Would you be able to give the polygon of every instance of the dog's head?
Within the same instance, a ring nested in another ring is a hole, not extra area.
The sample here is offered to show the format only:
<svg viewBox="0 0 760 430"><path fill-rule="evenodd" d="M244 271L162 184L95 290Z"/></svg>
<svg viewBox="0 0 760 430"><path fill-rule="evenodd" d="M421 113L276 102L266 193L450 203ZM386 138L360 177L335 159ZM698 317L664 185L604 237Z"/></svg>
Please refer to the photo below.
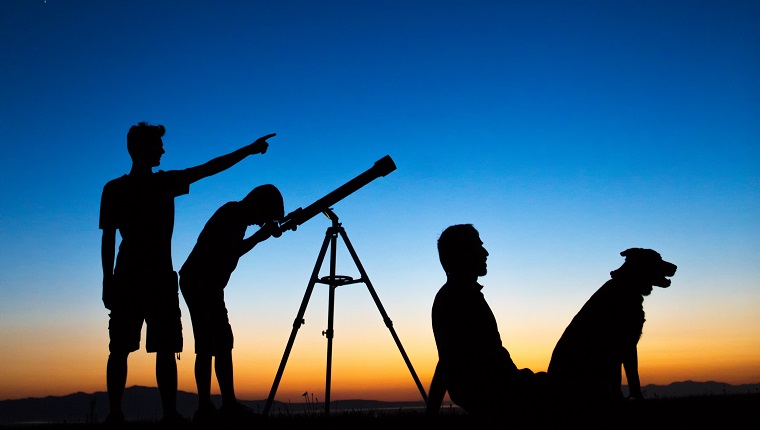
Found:
<svg viewBox="0 0 760 430"><path fill-rule="evenodd" d="M654 250L641 248L630 248L620 253L626 260L620 268L611 272L612 278L624 279L636 282L642 284L642 294L647 295L652 291L652 286L656 286L666 288L670 286L671 282L668 278L674 276L677 266L667 261L663 260L660 254Z"/></svg>

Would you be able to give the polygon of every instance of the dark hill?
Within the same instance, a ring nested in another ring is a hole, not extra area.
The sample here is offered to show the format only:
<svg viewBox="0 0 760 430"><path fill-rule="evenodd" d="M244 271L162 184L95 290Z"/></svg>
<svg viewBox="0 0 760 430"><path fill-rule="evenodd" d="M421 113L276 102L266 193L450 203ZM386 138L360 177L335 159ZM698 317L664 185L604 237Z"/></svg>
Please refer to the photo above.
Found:
<svg viewBox="0 0 760 430"><path fill-rule="evenodd" d="M716 403L725 410L729 402L739 409L745 405L751 405L754 411L760 410L760 384L734 385L711 381L705 382L684 381L663 386L649 385L642 388L648 400L646 410L652 411L660 409L673 411L694 408L696 414L719 413ZM80 392L64 396L50 396L42 398L30 398L0 401L0 426L11 426L32 423L100 423L108 413L107 393L103 392L89 394ZM359 399L332 401L330 409L331 416L354 414L388 415L411 414L421 415L424 408L423 400L406 402L387 402ZM155 422L161 417L161 405L158 390L154 387L133 386L126 390L122 407L129 422ZM324 403L286 403L274 401L269 416L304 417L324 415ZM192 417L197 404L197 394L180 391L178 395L178 409L183 416ZM256 412L263 412L266 400L242 401ZM443 409L444 415L462 415L458 408L447 404ZM218 407L221 403L220 396L212 396Z"/></svg>

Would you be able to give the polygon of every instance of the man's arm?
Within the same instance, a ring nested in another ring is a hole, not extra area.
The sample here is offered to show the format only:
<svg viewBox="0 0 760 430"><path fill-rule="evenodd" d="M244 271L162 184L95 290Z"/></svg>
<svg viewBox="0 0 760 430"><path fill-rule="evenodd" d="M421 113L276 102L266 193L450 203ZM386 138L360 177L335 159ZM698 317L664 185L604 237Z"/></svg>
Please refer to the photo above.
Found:
<svg viewBox="0 0 760 430"><path fill-rule="evenodd" d="M276 135L276 133L272 133L261 137L252 143L228 154L217 157L201 165L185 169L190 176L190 182L192 183L204 178L218 173L231 167L250 155L257 154L264 154L268 148L268 144L267 139Z"/></svg>
<svg viewBox="0 0 760 430"><path fill-rule="evenodd" d="M103 275L102 300L107 309L112 309L113 293L113 271L115 255L116 237L116 229L103 229L101 248L101 255Z"/></svg>
<svg viewBox="0 0 760 430"><path fill-rule="evenodd" d="M281 233L277 224L273 222L265 224L258 230L250 236L242 241L241 245L238 251L240 256L244 255L259 243L260 243L272 236L279 237Z"/></svg>
<svg viewBox="0 0 760 430"><path fill-rule="evenodd" d="M436 366L429 390L426 407L426 415L437 415L439 412L442 405L445 394L447 390L441 365L439 360Z"/></svg>

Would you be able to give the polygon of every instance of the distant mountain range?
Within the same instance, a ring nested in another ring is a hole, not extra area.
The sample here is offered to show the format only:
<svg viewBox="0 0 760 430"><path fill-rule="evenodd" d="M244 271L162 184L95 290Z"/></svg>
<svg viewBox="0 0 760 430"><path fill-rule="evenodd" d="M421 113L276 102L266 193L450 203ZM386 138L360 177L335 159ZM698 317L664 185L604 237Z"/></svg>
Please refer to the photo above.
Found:
<svg viewBox="0 0 760 430"><path fill-rule="evenodd" d="M28 423L75 423L100 422L104 420L108 412L108 401L106 392L85 393L79 392L70 395L39 398L29 398L0 401L0 425ZM645 397L652 399L697 396L712 396L734 394L760 394L760 384L733 385L714 381L702 382L684 381L663 385L647 385L642 387ZM162 415L159 391L156 387L133 386L127 389L124 396L123 409L128 421L157 421ZM356 399L332 401L330 409L331 413L351 411L394 411L424 409L424 401L393 402ZM318 412L324 412L324 404L312 402L288 403L274 401L270 410L270 414L294 414ZM197 397L195 393L180 391L177 400L179 412L188 418L192 417L197 405ZM262 412L266 404L266 399L241 401L256 412ZM221 397L217 395L212 399L217 406L221 406ZM624 393L628 389L624 386Z"/></svg>

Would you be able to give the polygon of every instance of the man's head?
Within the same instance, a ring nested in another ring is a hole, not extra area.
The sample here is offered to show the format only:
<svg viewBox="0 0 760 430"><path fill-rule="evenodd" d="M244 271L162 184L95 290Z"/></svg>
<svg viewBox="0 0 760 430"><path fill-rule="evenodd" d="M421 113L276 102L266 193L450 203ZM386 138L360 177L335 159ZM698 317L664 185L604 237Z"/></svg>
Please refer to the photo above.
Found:
<svg viewBox="0 0 760 430"><path fill-rule="evenodd" d="M249 225L256 224L260 226L268 222L283 220L284 214L284 209L283 198L278 188L271 184L266 184L255 187L242 201L248 209L249 220L248 221Z"/></svg>
<svg viewBox="0 0 760 430"><path fill-rule="evenodd" d="M151 125L146 122L140 122L129 129L127 136L127 148L133 162L137 164L145 164L151 167L159 166L161 155L165 153L162 138L165 133L165 127L162 125Z"/></svg>
<svg viewBox="0 0 760 430"><path fill-rule="evenodd" d="M485 249L477 231L472 224L457 224L446 228L440 236L437 243L439 259L443 268L447 275L462 275L476 278L487 274L487 266L486 262L488 254L487 250Z"/></svg>

